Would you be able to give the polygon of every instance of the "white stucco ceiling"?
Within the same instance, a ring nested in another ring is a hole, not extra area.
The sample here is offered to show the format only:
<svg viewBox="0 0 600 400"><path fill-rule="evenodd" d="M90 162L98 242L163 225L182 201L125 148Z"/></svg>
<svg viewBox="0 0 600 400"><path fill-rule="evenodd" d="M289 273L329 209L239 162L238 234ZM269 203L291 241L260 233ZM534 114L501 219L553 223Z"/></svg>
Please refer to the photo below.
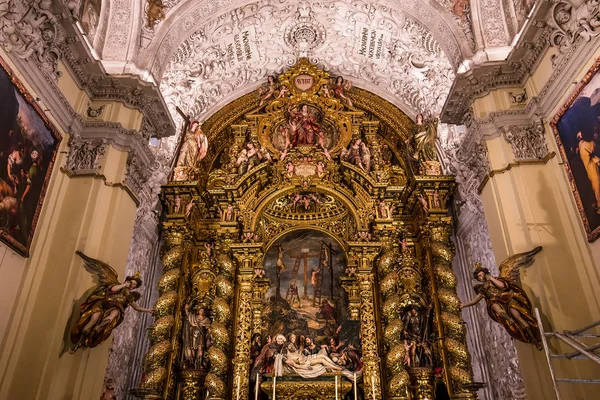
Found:
<svg viewBox="0 0 600 400"><path fill-rule="evenodd" d="M305 56L334 75L341 75L351 80L356 85L376 93L398 106L411 117L420 112L430 115L439 114L454 78L453 63L430 29L404 10L366 1L317 1L261 0L213 16L203 23L195 25L192 34L185 38L165 65L161 80L161 89L172 111L177 106L193 117L203 120L221 106L265 82L267 75L279 73L296 63L300 56ZM227 43L232 44L235 33L246 37L242 52L243 60L238 62L237 57L227 53ZM456 42L450 40L445 42L454 54L461 54ZM453 33L449 29L446 35L452 37ZM432 29L439 32L443 25Z"/></svg>

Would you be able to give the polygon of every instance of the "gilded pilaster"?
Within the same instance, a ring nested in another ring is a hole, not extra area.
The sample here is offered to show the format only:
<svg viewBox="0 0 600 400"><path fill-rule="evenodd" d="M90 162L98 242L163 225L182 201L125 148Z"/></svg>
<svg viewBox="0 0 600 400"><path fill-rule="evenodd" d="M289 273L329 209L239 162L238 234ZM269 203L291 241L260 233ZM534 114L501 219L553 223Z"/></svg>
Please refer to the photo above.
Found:
<svg viewBox="0 0 600 400"><path fill-rule="evenodd" d="M359 306L361 337L362 342L363 380L366 399L382 399L379 349L376 319L375 315L374 276L373 262L379 251L380 247L380 243L363 243L355 245L351 244L349 257L356 260L358 266L357 275L358 292L360 301Z"/></svg>
<svg viewBox="0 0 600 400"><path fill-rule="evenodd" d="M262 327L262 318L264 306L264 296L266 292L270 286L270 280L267 278L260 278L255 275L253 287L252 312L252 334L257 333L261 333Z"/></svg>
<svg viewBox="0 0 600 400"><path fill-rule="evenodd" d="M256 263L262 256L261 248L262 244L236 244L231 246L234 255L238 262L237 285L237 317L235 327L234 340L233 367L233 377L232 398L234 393L240 393L239 400L248 400L249 376L249 372L251 361L250 349L252 330L254 278L254 268Z"/></svg>

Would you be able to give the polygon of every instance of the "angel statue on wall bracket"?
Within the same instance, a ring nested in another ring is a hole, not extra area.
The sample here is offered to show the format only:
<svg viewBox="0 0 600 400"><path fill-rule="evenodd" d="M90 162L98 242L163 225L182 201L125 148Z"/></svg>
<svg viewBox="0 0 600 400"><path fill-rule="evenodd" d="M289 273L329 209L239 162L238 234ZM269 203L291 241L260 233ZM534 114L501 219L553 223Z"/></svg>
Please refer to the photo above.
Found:
<svg viewBox="0 0 600 400"><path fill-rule="evenodd" d="M520 275L520 268L531 265L534 261L534 257L543 248L539 246L530 251L513 255L507 258L499 267L500 273L498 277L493 277L487 268L482 268L481 264L477 262L473 277L481 283L474 286L474 290L477 294L473 300L465 304L460 305L461 309L473 306L485 298L488 315L495 321L503 326L513 338L536 346L538 350L542 350L541 338L538 325L533 313L531 302L525 292L518 283Z"/></svg>
<svg viewBox="0 0 600 400"><path fill-rule="evenodd" d="M75 345L69 353L74 354L80 347L89 348L95 347L103 343L123 320L125 309L130 305L135 311L153 313L152 309L140 307L136 302L141 295L133 290L140 287L142 283L139 272L127 277L123 283L119 282L118 275L114 269L105 263L87 256L79 251L75 251L84 261L84 266L98 277L98 285L80 307L81 313L75 325L71 330L71 342Z"/></svg>

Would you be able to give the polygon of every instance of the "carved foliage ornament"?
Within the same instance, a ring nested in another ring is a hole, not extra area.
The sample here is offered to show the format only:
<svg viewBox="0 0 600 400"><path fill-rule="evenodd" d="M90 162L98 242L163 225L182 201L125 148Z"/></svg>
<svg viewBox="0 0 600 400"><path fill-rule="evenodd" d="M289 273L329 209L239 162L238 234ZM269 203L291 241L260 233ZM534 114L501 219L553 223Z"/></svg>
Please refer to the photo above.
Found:
<svg viewBox="0 0 600 400"><path fill-rule="evenodd" d="M541 119L532 125L528 126L509 126L502 129L506 140L511 146L516 160L531 159L543 159L548 153L547 144L545 138L543 122L542 123Z"/></svg>
<svg viewBox="0 0 600 400"><path fill-rule="evenodd" d="M59 19L54 13L52 0L34 0L29 2L10 0L0 0L0 45L7 51L25 60L33 57L46 73L57 73L57 62L60 55L59 46L64 40L65 34L59 23Z"/></svg>
<svg viewBox="0 0 600 400"><path fill-rule="evenodd" d="M70 136L68 141L69 151L67 158L66 167L67 169L75 172L80 171L95 171L100 168L99 161L106 151L107 143L106 139L97 140L87 139L83 139L78 135L74 134Z"/></svg>

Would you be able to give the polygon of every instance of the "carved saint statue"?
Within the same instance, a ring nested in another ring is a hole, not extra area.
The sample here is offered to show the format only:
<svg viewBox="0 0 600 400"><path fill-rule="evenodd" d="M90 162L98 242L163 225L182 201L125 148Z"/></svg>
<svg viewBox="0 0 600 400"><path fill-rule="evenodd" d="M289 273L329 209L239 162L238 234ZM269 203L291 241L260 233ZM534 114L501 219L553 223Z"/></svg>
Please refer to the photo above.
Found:
<svg viewBox="0 0 600 400"><path fill-rule="evenodd" d="M348 149L343 149L340 155L340 159L344 161L348 162L362 169L366 172L370 171L371 158L371 154L367 144L360 139L355 139Z"/></svg>
<svg viewBox="0 0 600 400"><path fill-rule="evenodd" d="M81 306L81 313L75 325L71 331L71 340L74 345L71 354L81 347L96 347L105 341L110 335L113 329L117 327L123 320L125 309L130 305L135 311L153 313L153 310L141 307L135 303L140 298L140 294L132 290L141 286L142 282L139 273L126 277L125 282L121 284L118 279L118 274L107 264L95 259L88 257L79 251L75 252L84 260L85 268L96 274L99 283L95 290L90 294Z"/></svg>
<svg viewBox="0 0 600 400"><path fill-rule="evenodd" d="M413 306L403 315L402 320L404 325L403 336L406 353L404 364L408 367L425 367L432 366L433 359L430 341L428 339L429 323L431 307L420 311L416 306Z"/></svg>
<svg viewBox="0 0 600 400"><path fill-rule="evenodd" d="M177 163L177 168L185 168L192 169L196 167L197 163L205 157L208 151L208 140L206 136L199 127L199 121L192 121L188 129L183 143L180 152Z"/></svg>
<svg viewBox="0 0 600 400"><path fill-rule="evenodd" d="M506 259L499 267L500 273L498 277L493 277L487 268L482 268L478 262L473 276L481 283L474 286L474 290L477 294L473 300L465 304L461 304L461 308L470 307L485 299L489 316L504 327L512 337L526 343L533 344L540 350L542 349L541 338L537 321L533 314L532 305L526 294L518 283L521 267L527 266L533 263L535 255L541 251L543 247L537 247L530 251L517 254Z"/></svg>
<svg viewBox="0 0 600 400"><path fill-rule="evenodd" d="M414 148L413 158L420 162L431 161L437 161L437 157L435 144L436 138L436 127L434 123L430 121L425 122L422 114L418 114L416 118L416 132L413 138Z"/></svg>
<svg viewBox="0 0 600 400"><path fill-rule="evenodd" d="M353 107L353 103L346 93L353 87L350 81L344 81L344 77L338 76L335 80L334 84L332 86L333 91L335 96L346 102L349 107ZM329 88L327 88L327 95L329 92Z"/></svg>
<svg viewBox="0 0 600 400"><path fill-rule="evenodd" d="M259 106L261 107L269 100L273 98L278 91L278 85L274 76L270 75L267 79L267 83L260 88L259 89L260 102Z"/></svg>
<svg viewBox="0 0 600 400"><path fill-rule="evenodd" d="M251 141L246 142L246 148L240 152L238 156L235 164L238 169L238 174L242 175L261 163L263 160L263 154L257 146Z"/></svg>
<svg viewBox="0 0 600 400"><path fill-rule="evenodd" d="M205 313L205 309L194 305L185 304L185 313L186 317L184 325L183 343L184 347L184 359L187 368L198 369L206 368L207 364L206 350L208 349L208 344L209 338L208 331L211 324L211 320Z"/></svg>

